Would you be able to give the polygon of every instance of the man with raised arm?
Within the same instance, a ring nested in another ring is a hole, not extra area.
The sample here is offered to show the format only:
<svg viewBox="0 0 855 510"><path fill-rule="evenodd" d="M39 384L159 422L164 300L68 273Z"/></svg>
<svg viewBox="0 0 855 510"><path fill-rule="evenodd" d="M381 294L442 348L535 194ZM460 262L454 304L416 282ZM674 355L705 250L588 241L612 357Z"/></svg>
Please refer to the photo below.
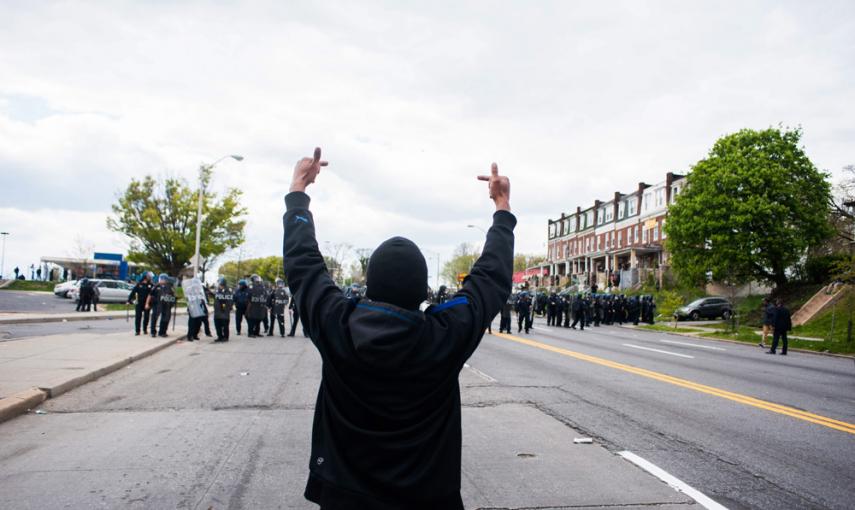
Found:
<svg viewBox="0 0 855 510"><path fill-rule="evenodd" d="M509 178L500 175L494 162L490 175L477 177L486 182L496 210L481 254L459 292L444 303L419 312L428 290L426 262L416 244L396 236L382 243L371 255L367 271L367 291L364 299L347 299L331 279L317 244L307 188L326 164L317 148L313 158L303 158L296 165L284 216L284 271L307 331L322 358L322 378L315 407L306 497L324 509L461 509L461 411L458 375L465 362L477 348L487 326L509 297L512 280L515 217L509 211Z"/></svg>

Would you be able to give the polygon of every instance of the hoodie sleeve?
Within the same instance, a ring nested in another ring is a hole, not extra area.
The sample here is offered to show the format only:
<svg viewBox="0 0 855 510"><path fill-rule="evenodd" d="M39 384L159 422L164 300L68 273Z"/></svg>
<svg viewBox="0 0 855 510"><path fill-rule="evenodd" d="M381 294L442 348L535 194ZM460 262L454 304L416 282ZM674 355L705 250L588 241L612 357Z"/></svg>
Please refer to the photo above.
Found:
<svg viewBox="0 0 855 510"><path fill-rule="evenodd" d="M461 356L456 360L461 364L470 357L478 346L487 326L498 313L510 294L512 283L514 240L513 230L516 224L516 217L508 211L496 211L493 216L493 223L488 232L482 253L465 280L462 288L452 299L428 312L433 315L449 329L460 333L452 335L453 341L458 342L453 350Z"/></svg>
<svg viewBox="0 0 855 510"><path fill-rule="evenodd" d="M283 260L284 272L300 317L313 342L320 349L320 340L325 337L323 331L326 326L337 321L334 309L346 305L346 299L341 291L334 283L328 272L316 240L313 216L309 209L310 197L302 192L292 192L285 196L286 212L283 218L284 233L283 248Z"/></svg>

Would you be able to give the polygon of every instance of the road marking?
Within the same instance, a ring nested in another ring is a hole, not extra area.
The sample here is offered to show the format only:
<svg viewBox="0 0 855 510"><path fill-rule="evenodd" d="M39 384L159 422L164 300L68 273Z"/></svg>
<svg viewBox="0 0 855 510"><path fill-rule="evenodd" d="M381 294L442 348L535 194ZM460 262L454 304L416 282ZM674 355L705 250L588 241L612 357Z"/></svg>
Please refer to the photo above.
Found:
<svg viewBox="0 0 855 510"><path fill-rule="evenodd" d="M659 341L661 342L671 344L687 346L720 351L726 351L726 349L718 347L708 346L690 343L677 341L665 340L664 339Z"/></svg>
<svg viewBox="0 0 855 510"><path fill-rule="evenodd" d="M467 363L465 363L463 367L467 368L474 373L488 382L496 382L498 381L494 378L475 368L471 366Z"/></svg>
<svg viewBox="0 0 855 510"><path fill-rule="evenodd" d="M660 353L681 357L685 358L694 359L694 356L676 353L668 351L651 348L639 346L632 344L628 344L624 343L623 346L655 352Z"/></svg>
<svg viewBox="0 0 855 510"><path fill-rule="evenodd" d="M494 334L495 337L568 356L577 359L631 373L652 379L726 399L746 405L784 415L855 435L855 424L841 421L804 411L791 407L777 404L736 393L657 372L565 349L537 341L506 334Z"/></svg>
<svg viewBox="0 0 855 510"><path fill-rule="evenodd" d="M658 478L676 490L685 494L693 499L700 505L709 510L727 510L727 508L713 500L701 492L650 462L628 451L622 451L617 454Z"/></svg>

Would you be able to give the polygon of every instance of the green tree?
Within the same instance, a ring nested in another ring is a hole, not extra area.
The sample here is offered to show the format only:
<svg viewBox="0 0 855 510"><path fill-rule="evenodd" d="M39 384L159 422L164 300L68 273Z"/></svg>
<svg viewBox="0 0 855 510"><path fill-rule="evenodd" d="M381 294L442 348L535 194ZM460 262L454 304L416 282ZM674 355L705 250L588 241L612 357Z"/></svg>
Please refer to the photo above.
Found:
<svg viewBox="0 0 855 510"><path fill-rule="evenodd" d="M546 260L546 257L540 255L522 254L516 254L514 257L514 266L513 271L518 272L523 271L529 267L540 264Z"/></svg>
<svg viewBox="0 0 855 510"><path fill-rule="evenodd" d="M190 188L185 180L173 178L156 180L151 176L146 176L141 180L133 179L112 207L113 215L107 218L107 225L110 230L124 234L131 239L128 255L129 260L142 263L174 276L179 274L189 263L194 254L198 197L198 191ZM204 193L200 249L201 256L209 262L229 249L235 248L244 241L244 228L246 223L242 218L247 212L239 203L241 190L229 189L222 198L211 192ZM203 186L207 187L212 174L208 171L203 173Z"/></svg>
<svg viewBox="0 0 855 510"><path fill-rule="evenodd" d="M225 276L229 284L233 286L242 278L248 279L252 274L257 274L263 279L268 282L272 282L277 278L286 279L283 273L283 260L281 256L268 256L265 257L245 259L238 261L230 261L226 262L220 266L218 272L220 276Z"/></svg>
<svg viewBox="0 0 855 510"><path fill-rule="evenodd" d="M463 273L468 274L477 259L480 255L480 249L474 245L467 243L461 243L454 251L451 259L444 264L440 276L447 283L457 284L457 274Z"/></svg>
<svg viewBox="0 0 855 510"><path fill-rule="evenodd" d="M698 283L704 280L708 271L712 272L713 279L734 284L752 280L765 280L780 286L787 282L787 270L797 263L807 249L820 243L832 233L828 220L829 214L830 187L825 173L818 171L799 144L802 133L800 129L770 129L759 131L746 129L718 139L706 158L698 162L689 174L687 188L670 208L665 228L672 263L679 276L687 283Z"/></svg>

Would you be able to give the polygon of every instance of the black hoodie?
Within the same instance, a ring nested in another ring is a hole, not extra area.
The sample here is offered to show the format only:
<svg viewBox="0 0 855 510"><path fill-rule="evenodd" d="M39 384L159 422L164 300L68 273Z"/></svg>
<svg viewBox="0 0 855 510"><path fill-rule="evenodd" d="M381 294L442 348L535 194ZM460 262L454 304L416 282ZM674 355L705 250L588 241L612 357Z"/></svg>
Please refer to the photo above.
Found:
<svg viewBox="0 0 855 510"><path fill-rule="evenodd" d="M284 217L284 271L304 324L323 361L322 378L315 407L309 479L304 496L325 509L373 509L462 508L460 496L461 436L461 415L458 376L464 364L478 346L488 323L499 312L511 290L515 217L507 211L496 211L481 256L464 282L462 290L445 303L428 308L426 312L406 310L387 303L345 298L328 273L318 249L308 195L297 191L285 197L287 211Z"/></svg>

